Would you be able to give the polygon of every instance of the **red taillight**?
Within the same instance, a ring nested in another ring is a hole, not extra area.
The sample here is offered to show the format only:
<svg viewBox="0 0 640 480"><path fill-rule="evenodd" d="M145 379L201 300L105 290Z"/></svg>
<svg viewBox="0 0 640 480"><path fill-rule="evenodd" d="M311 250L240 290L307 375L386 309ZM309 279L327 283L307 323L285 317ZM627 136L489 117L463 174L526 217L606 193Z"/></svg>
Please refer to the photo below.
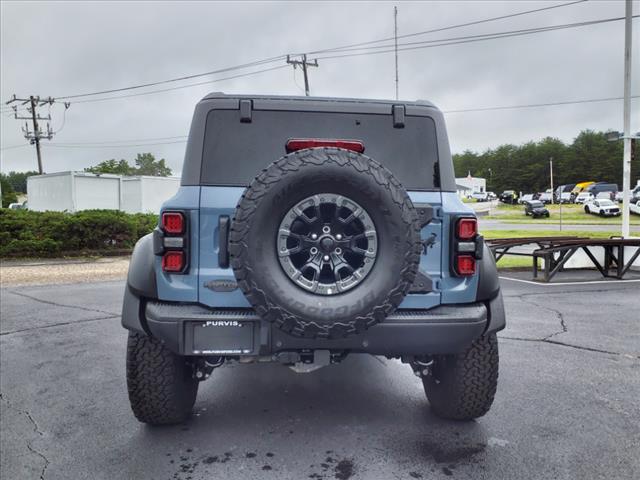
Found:
<svg viewBox="0 0 640 480"><path fill-rule="evenodd" d="M289 139L286 144L286 152L289 153L304 149L322 147L331 147L340 148L353 151L360 153L363 153L365 149L364 145L361 141L351 140L325 139Z"/></svg>
<svg viewBox="0 0 640 480"><path fill-rule="evenodd" d="M168 251L163 255L162 260L162 267L163 271L170 272L181 272L183 269L185 264L184 261L184 252L180 251Z"/></svg>
<svg viewBox="0 0 640 480"><path fill-rule="evenodd" d="M457 222L456 231L456 235L458 239L463 240L470 240L474 238L477 233L477 220L474 218L460 218Z"/></svg>
<svg viewBox="0 0 640 480"><path fill-rule="evenodd" d="M183 233L184 229L184 218L182 213L176 212L166 212L162 214L162 226L165 232L171 234L179 234Z"/></svg>
<svg viewBox="0 0 640 480"><path fill-rule="evenodd" d="M476 272L476 263L477 259L481 258L482 246L482 237L478 235L477 219L472 217L463 217L456 220L455 225L455 238L452 243L454 248L453 263L453 269L456 276L473 276Z"/></svg>
<svg viewBox="0 0 640 480"><path fill-rule="evenodd" d="M456 258L456 272L459 274L457 275L466 276L475 274L476 270L476 260L473 256L469 255L458 255Z"/></svg>

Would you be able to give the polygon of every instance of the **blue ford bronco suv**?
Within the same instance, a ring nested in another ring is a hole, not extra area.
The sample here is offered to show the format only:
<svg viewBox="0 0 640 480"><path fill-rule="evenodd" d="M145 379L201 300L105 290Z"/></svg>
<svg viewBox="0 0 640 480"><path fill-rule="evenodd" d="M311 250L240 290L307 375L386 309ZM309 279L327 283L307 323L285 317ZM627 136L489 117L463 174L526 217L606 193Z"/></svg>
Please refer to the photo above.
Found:
<svg viewBox="0 0 640 480"><path fill-rule="evenodd" d="M498 376L497 332L505 327L505 315L495 263L478 230L475 216L458 198L443 115L432 103L329 98L213 94L204 97L196 106L189 135L179 192L162 206L158 228L138 241L131 259L123 305L122 324L129 331L126 374L131 407L138 420L151 424L180 423L190 416L200 382L227 362L279 362L302 373L343 360L348 354L373 354L402 360L421 378L430 406L438 416L466 421L486 414L493 402Z"/></svg>

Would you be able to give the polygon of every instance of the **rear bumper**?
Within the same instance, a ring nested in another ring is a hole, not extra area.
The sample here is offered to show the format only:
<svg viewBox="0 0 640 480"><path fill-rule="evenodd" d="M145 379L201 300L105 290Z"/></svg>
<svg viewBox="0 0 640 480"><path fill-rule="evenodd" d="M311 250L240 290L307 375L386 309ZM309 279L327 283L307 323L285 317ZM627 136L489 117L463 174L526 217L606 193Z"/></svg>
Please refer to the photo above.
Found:
<svg viewBox="0 0 640 480"><path fill-rule="evenodd" d="M252 309L216 310L196 304L180 304L152 301L142 302L127 289L122 322L125 328L141 331L160 339L173 351L181 355L232 356L268 355L288 351L317 350L343 351L394 356L409 355L447 354L461 351L485 332L500 330L505 326L504 310L500 293L492 301L458 305L444 305L428 310L399 310L380 323L360 334L337 339L310 339L291 336L258 317Z"/></svg>

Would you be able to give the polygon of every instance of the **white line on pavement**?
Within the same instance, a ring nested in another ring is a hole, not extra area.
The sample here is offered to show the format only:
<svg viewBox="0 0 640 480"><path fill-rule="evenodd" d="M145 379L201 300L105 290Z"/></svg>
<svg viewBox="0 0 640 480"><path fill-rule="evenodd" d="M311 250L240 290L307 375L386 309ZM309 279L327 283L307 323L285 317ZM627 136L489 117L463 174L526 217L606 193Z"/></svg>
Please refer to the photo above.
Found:
<svg viewBox="0 0 640 480"><path fill-rule="evenodd" d="M531 284L539 286L550 286L573 285L598 284L623 283L633 283L640 282L640 279L624 280L613 280L591 281L564 282L557 282L551 283L539 282L521 279L499 276L500 279Z"/></svg>

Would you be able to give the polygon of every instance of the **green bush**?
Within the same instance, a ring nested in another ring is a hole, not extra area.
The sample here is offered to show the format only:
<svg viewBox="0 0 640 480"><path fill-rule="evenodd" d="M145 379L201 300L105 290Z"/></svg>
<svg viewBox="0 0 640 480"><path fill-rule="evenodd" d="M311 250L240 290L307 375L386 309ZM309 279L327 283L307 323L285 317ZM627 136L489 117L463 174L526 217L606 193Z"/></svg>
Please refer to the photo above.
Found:
<svg viewBox="0 0 640 480"><path fill-rule="evenodd" d="M50 212L37 212L26 210L10 210L2 209L0 213L0 257L49 257L86 252L99 253L107 253L111 251L124 251L131 250L139 238L151 232L157 224L157 214L132 214L111 210L89 210L76 213Z"/></svg>

